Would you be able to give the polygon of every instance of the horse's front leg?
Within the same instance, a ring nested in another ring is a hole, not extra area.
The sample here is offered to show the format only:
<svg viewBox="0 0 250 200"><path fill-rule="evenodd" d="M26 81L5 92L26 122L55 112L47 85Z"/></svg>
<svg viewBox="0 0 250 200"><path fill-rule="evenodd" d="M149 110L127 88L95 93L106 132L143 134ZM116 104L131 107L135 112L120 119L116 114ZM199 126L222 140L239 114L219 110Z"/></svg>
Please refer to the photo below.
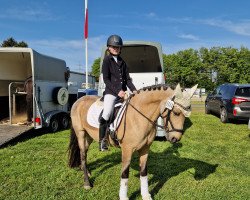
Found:
<svg viewBox="0 0 250 200"><path fill-rule="evenodd" d="M83 169L84 177L84 189L88 190L92 188L93 186L89 179L90 175L90 172L88 171L87 164L87 153L89 146L92 141L92 140L88 138L86 132L83 132L83 137L79 138L78 141L79 146L80 150L81 167L82 171Z"/></svg>
<svg viewBox="0 0 250 200"><path fill-rule="evenodd" d="M128 187L129 169L131 161L131 159L133 152L131 149L123 148L122 149L122 170L120 183L120 187L119 196L120 200L127 200L129 199L127 195Z"/></svg>
<svg viewBox="0 0 250 200"><path fill-rule="evenodd" d="M143 200L152 200L151 196L149 192L148 185L148 180L147 167L147 163L149 147L145 146L147 147L145 147L139 151L140 168L140 177L141 191L141 195Z"/></svg>

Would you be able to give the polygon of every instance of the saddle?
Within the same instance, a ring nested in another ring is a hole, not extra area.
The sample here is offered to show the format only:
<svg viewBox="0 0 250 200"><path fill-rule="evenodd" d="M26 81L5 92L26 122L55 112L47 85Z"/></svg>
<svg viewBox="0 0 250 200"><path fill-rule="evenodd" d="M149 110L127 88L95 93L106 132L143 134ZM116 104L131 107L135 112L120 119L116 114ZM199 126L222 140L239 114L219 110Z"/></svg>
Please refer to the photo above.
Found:
<svg viewBox="0 0 250 200"><path fill-rule="evenodd" d="M123 99L119 98L118 97L115 101L115 104L111 113L110 118L107 123L107 131L106 129L107 134L109 134L116 145L118 144L117 138L116 135L116 129L117 129L119 125L126 107ZM87 120L90 125L94 127L99 128L100 119L102 115L103 111L103 102L104 98L102 97L103 98L99 99L90 106L87 116Z"/></svg>
<svg viewBox="0 0 250 200"><path fill-rule="evenodd" d="M112 110L109 121L108 122L108 127L113 121L114 123L115 117L116 117L118 112L122 105L124 101L123 99L119 98L118 97L115 101L115 104ZM102 117L103 110L102 110L98 118L99 123L100 122L100 118ZM102 102L104 102L104 97L103 97L99 100Z"/></svg>
<svg viewBox="0 0 250 200"><path fill-rule="evenodd" d="M113 124L117 116L119 111L123 104L124 100L124 99L117 97L115 101L115 103L113 109L112 109L110 117L108 121L107 122L107 128L106 133L110 135L111 138L118 147L119 145L119 144L116 134L116 128L114 124ZM102 116L103 110L102 110L98 118L99 123ZM104 102L104 97L103 97L99 100L102 102Z"/></svg>

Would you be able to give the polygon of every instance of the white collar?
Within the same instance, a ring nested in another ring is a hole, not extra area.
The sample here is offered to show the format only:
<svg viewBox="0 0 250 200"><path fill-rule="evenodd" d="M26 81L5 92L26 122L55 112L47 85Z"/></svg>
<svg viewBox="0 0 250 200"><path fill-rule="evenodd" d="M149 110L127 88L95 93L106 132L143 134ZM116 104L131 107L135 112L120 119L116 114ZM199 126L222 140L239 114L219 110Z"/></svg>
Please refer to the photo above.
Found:
<svg viewBox="0 0 250 200"><path fill-rule="evenodd" d="M117 56L113 56L113 57L117 64L118 59Z"/></svg>

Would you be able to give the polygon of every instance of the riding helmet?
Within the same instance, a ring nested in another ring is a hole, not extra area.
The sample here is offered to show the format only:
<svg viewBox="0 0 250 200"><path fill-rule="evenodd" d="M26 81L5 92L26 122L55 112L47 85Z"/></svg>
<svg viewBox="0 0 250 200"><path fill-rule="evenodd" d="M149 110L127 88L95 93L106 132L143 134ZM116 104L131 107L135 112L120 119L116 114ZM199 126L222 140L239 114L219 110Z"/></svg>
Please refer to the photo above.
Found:
<svg viewBox="0 0 250 200"><path fill-rule="evenodd" d="M108 38L107 42L107 46L109 46L122 47L123 46L123 42L121 37L117 35L112 35Z"/></svg>

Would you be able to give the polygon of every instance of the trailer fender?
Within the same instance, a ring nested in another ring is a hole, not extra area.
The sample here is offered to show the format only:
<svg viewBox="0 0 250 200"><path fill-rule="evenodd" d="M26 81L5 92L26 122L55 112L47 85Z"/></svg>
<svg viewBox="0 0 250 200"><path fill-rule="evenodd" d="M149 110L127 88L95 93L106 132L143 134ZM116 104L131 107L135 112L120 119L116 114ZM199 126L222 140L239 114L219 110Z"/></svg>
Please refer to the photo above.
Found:
<svg viewBox="0 0 250 200"><path fill-rule="evenodd" d="M53 110L55 111L51 111L47 113L44 115L46 127L49 127L51 119L53 118L51 117L56 117L57 114L59 118L59 115L69 115L67 114L69 113L58 110Z"/></svg>

